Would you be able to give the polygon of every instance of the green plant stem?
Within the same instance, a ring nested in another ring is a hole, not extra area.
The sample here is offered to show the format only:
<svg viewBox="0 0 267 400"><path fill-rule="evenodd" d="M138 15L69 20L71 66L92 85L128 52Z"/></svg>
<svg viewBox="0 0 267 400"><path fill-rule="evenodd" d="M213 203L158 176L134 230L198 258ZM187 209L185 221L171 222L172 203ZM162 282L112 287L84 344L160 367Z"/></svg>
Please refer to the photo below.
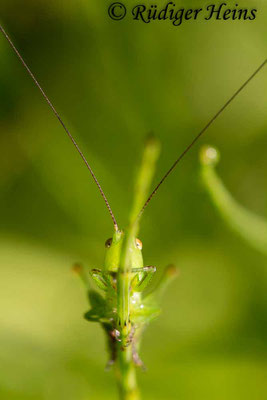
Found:
<svg viewBox="0 0 267 400"><path fill-rule="evenodd" d="M136 369L132 359L132 344L122 350L121 343L118 343L118 356L115 369L117 382L119 390L120 400L141 400L137 384L136 377Z"/></svg>
<svg viewBox="0 0 267 400"><path fill-rule="evenodd" d="M202 177L214 203L229 226L251 245L253 247L267 256L267 222L261 217L249 211L239 204L231 195L225 187L215 171L213 166L209 165L204 165L202 168Z"/></svg>
<svg viewBox="0 0 267 400"><path fill-rule="evenodd" d="M139 227L139 223L136 224L136 219L149 193L149 189L151 185L152 180L155 173L156 163L158 159L160 152L160 144L158 140L151 134L146 141L142 159L140 168L137 174L134 190L134 199L132 207L130 214L129 222L129 226L133 227L134 224L135 234L138 234Z"/></svg>
<svg viewBox="0 0 267 400"><path fill-rule="evenodd" d="M117 279L117 302L118 324L120 327L121 341L117 345L117 352L116 373L119 388L120 400L140 400L139 390L137 386L135 366L133 359L132 343L127 343L132 328L130 318L130 287L132 276L131 268L133 260L132 256L135 246L135 242L139 229L139 223L136 219L145 200L154 174L156 162L158 158L160 149L159 143L152 135L147 139L140 168L137 175L134 193L134 200L129 220L129 225L124 234L124 238L122 246L120 262ZM137 265L138 269L143 266L143 260L139 259L141 265Z"/></svg>

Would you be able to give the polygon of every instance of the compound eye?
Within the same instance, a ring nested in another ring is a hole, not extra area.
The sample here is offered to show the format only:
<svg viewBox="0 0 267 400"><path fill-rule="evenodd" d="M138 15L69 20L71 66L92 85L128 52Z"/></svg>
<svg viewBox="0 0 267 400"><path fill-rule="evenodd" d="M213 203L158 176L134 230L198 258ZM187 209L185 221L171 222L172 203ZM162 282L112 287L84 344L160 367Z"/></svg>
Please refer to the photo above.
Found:
<svg viewBox="0 0 267 400"><path fill-rule="evenodd" d="M142 250L142 243L140 239L136 239L135 242L137 248L141 250Z"/></svg>
<svg viewBox="0 0 267 400"><path fill-rule="evenodd" d="M106 240L105 245L106 248L110 248L112 243L112 238L110 238Z"/></svg>

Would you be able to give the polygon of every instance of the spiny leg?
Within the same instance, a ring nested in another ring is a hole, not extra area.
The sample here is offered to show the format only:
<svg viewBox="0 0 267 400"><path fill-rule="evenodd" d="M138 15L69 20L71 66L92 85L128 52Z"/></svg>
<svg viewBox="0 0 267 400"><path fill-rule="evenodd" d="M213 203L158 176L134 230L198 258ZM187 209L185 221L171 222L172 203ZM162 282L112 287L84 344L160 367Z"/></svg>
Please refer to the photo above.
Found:
<svg viewBox="0 0 267 400"><path fill-rule="evenodd" d="M103 273L103 271L99 269L92 269L90 272L91 277L99 288L105 291L109 290L108 289L113 287L111 283L110 276L106 275L108 274Z"/></svg>
<svg viewBox="0 0 267 400"><path fill-rule="evenodd" d="M77 263L73 266L72 270L77 274L78 274L81 279L87 290L87 296L89 303L92 307L89 311L84 314L84 318L89 321L98 322L105 316L105 302L103 297L96 291L90 288L89 275L90 274L86 273L85 269L81 264Z"/></svg>
<svg viewBox="0 0 267 400"><path fill-rule="evenodd" d="M133 268L131 272L136 273L136 274L132 280L131 284L131 288L135 291L137 292L141 292L147 287L156 271L156 267L154 266L145 266L147 267L139 268Z"/></svg>

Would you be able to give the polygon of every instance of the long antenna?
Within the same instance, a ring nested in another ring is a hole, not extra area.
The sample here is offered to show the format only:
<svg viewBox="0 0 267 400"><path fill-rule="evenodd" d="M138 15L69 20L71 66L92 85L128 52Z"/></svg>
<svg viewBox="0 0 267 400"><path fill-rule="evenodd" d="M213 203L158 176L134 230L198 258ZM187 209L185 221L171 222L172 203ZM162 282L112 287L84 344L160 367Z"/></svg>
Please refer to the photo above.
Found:
<svg viewBox="0 0 267 400"><path fill-rule="evenodd" d="M267 62L266 58L264 61L256 70L242 85L229 99L209 121L193 140L185 149L179 156L172 165L159 182L150 195L139 213L137 219L139 219L143 213L145 209L153 197L157 192L159 188L181 160L187 153L210 126L228 106L235 98L247 85L265 65Z"/></svg>
<svg viewBox="0 0 267 400"><path fill-rule="evenodd" d="M93 171L79 147L75 140L67 128L60 116L51 102L37 80L32 72L17 49L8 35L0 23L0 29L3 34L16 54L23 65L39 90L57 118L60 123L72 142L82 159L99 189L100 193L104 200L113 221L114 226L115 230L118 230L118 226L114 215L107 199L102 188L95 175Z"/></svg>

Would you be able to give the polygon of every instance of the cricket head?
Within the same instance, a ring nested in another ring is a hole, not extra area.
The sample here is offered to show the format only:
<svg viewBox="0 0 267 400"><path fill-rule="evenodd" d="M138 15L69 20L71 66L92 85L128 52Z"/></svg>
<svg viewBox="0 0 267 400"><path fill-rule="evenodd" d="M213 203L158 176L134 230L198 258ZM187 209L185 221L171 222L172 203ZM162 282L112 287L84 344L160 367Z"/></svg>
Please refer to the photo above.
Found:
<svg viewBox="0 0 267 400"><path fill-rule="evenodd" d="M106 249L104 270L112 272L116 272L118 271L121 260L122 247L124 240L127 240L124 232L119 230L114 232L113 237L106 240L105 245ZM139 268L143 266L142 243L140 239L132 237L134 238L130 238L129 254L131 259L131 264L132 268Z"/></svg>

